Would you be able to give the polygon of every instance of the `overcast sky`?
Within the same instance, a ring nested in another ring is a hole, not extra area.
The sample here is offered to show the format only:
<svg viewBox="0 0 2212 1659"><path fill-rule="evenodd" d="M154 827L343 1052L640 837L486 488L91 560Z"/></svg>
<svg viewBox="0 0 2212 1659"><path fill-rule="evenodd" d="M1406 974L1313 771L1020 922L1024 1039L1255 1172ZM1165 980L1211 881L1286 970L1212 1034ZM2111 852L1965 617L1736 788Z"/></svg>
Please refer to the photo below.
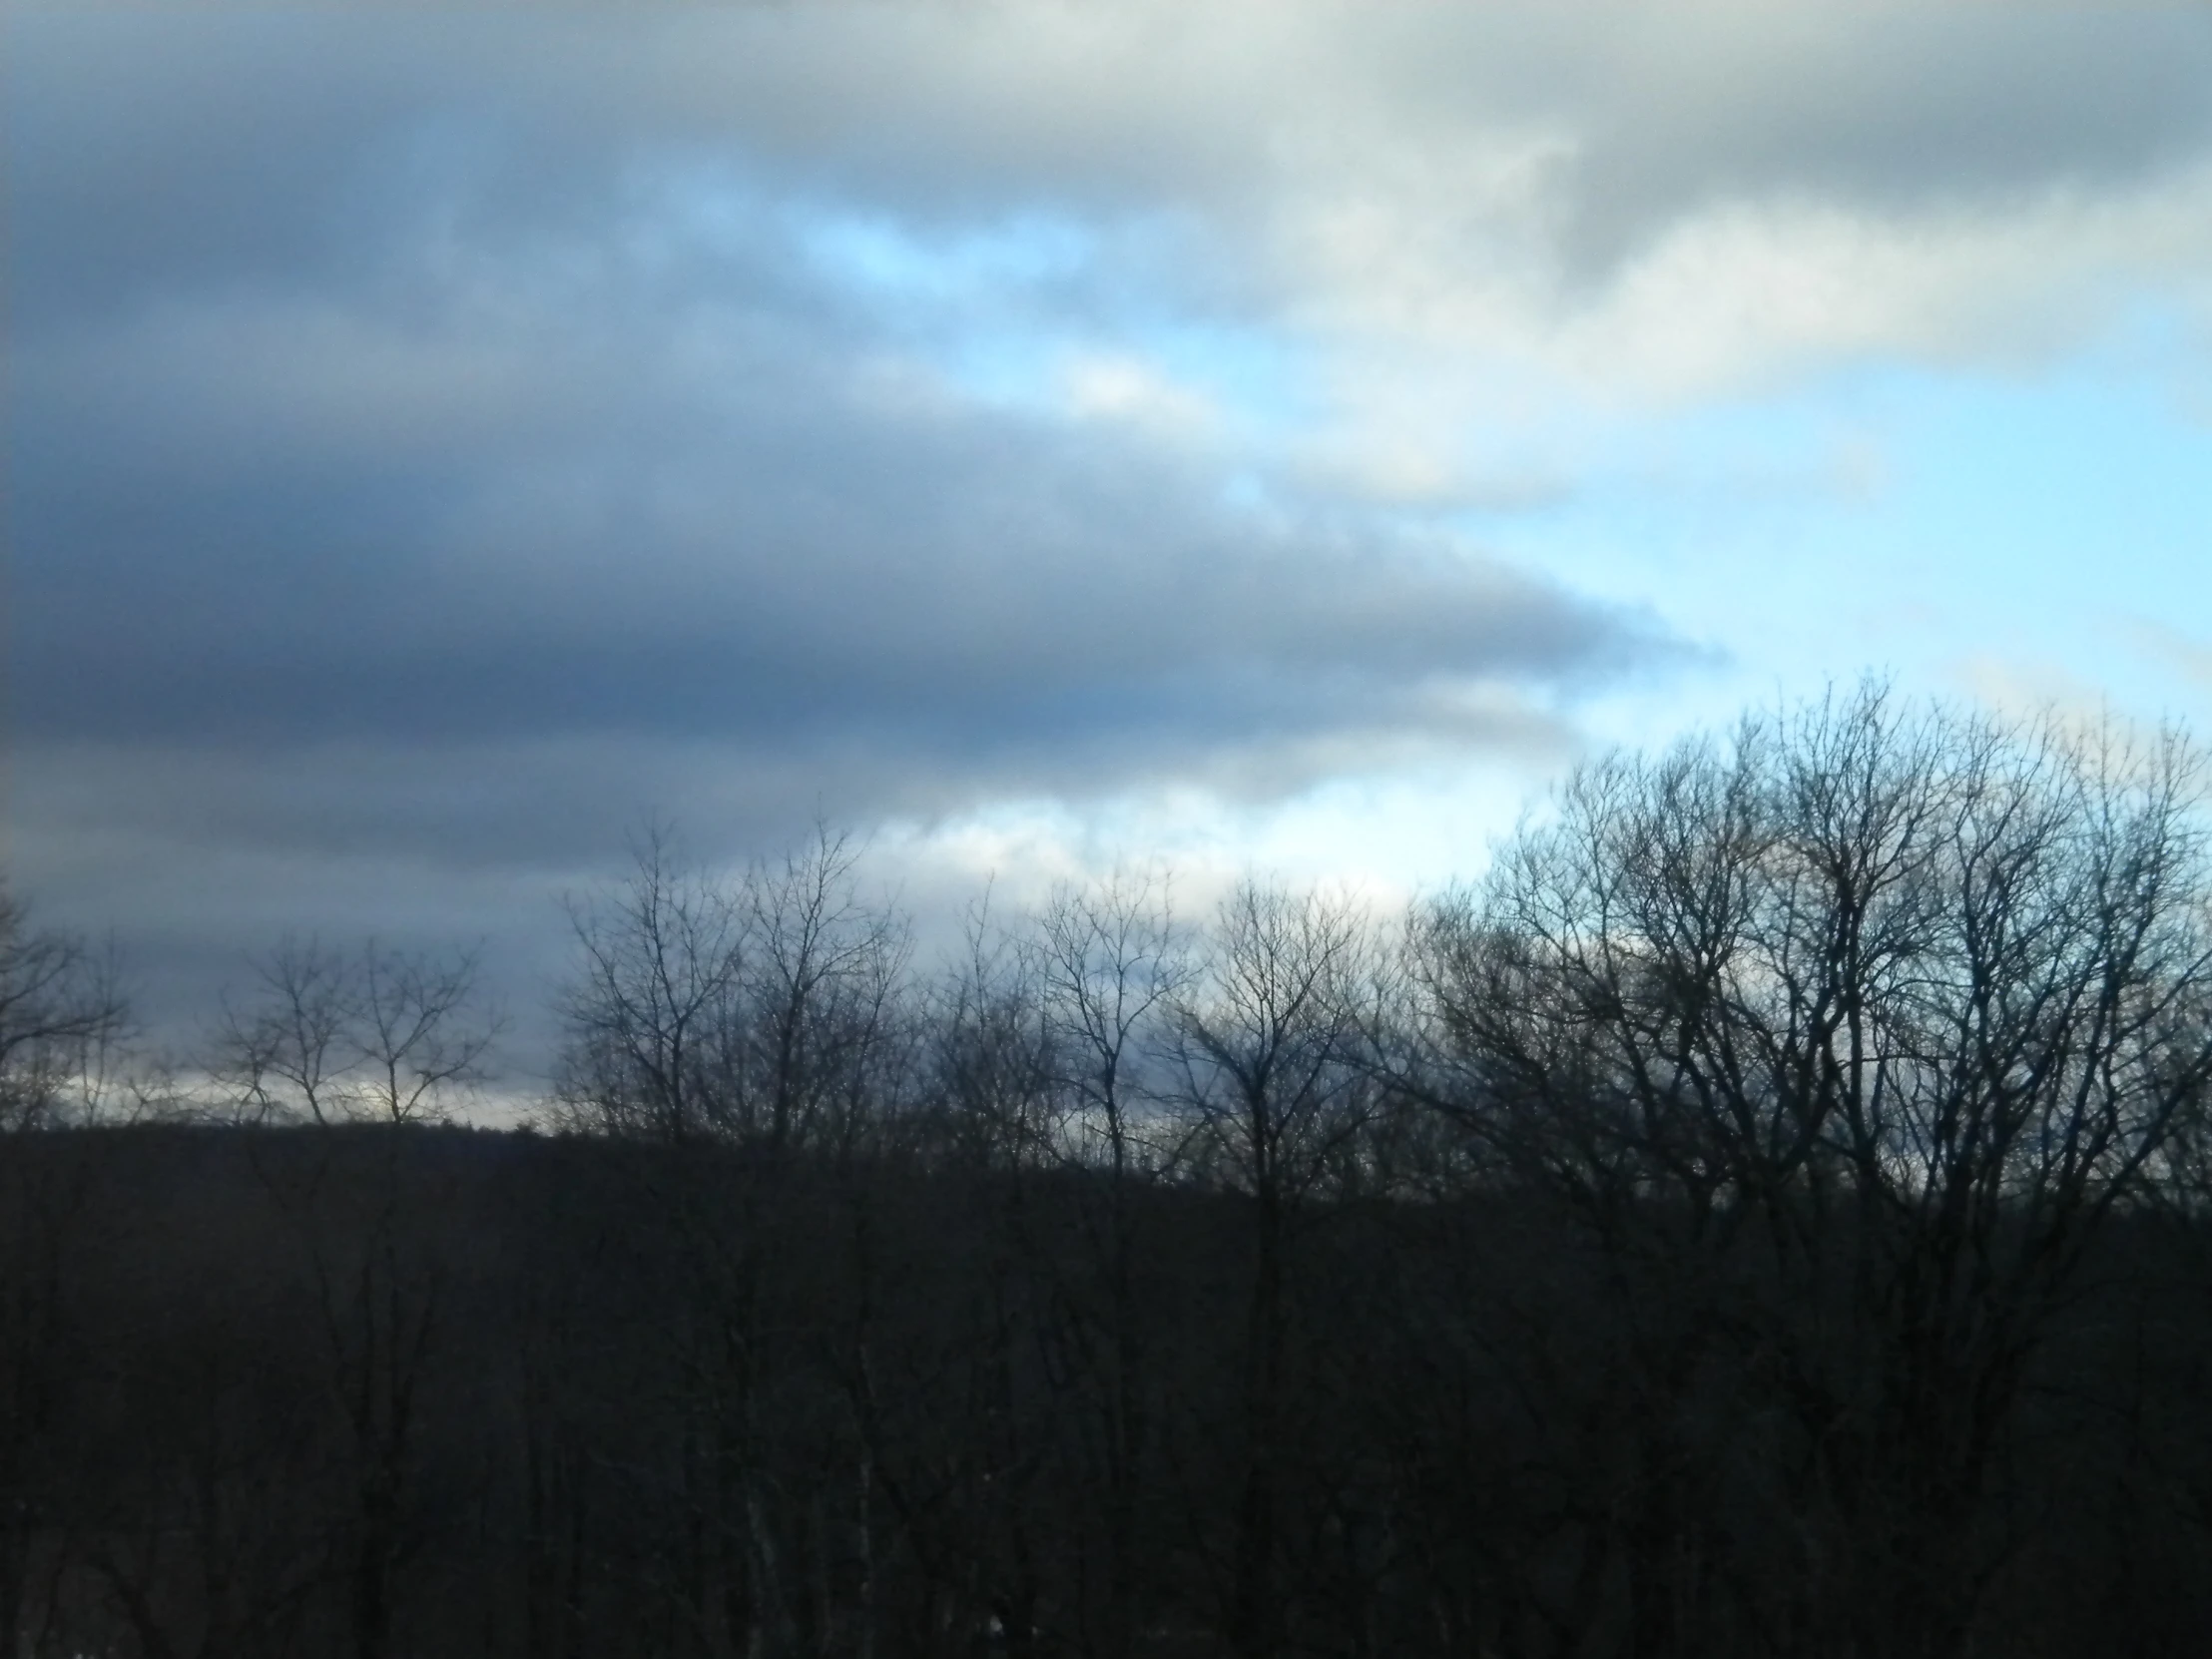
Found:
<svg viewBox="0 0 2212 1659"><path fill-rule="evenodd" d="M2212 9L1969 5L908 4L590 10L11 8L6 43L10 878L48 920L116 931L156 1024L190 1021L241 957L286 931L420 943L481 937L518 1000L558 970L558 898L620 866L626 830L670 818L702 858L735 860L788 842L819 813L873 835L879 873L925 909L991 872L1016 895L1120 856L1348 877L1389 896L1479 869L1487 842L1578 754L1667 735L1876 668L1915 692L2212 722Z"/></svg>

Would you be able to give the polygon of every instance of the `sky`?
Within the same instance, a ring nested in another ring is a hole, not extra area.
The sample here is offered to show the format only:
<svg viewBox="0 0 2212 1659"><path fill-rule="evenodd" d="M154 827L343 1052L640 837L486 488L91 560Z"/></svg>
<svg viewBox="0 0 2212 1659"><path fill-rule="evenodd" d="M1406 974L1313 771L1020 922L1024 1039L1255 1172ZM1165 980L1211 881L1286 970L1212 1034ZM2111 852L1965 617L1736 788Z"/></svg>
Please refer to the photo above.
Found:
<svg viewBox="0 0 2212 1659"><path fill-rule="evenodd" d="M871 877L931 925L987 881L1016 901L1121 861L1170 860L1198 895L1243 869L1352 884L1390 904L1463 876L1572 764L1881 673L1914 696L2212 725L2212 8L1920 4L819 3L745 7L13 7L6 15L6 875L43 920L115 937L154 1028L185 1033L249 956L289 935L439 948L476 942L515 1007L540 1005L564 964L560 900L618 875L641 826L665 822L711 866L774 853L825 818L868 841Z"/></svg>

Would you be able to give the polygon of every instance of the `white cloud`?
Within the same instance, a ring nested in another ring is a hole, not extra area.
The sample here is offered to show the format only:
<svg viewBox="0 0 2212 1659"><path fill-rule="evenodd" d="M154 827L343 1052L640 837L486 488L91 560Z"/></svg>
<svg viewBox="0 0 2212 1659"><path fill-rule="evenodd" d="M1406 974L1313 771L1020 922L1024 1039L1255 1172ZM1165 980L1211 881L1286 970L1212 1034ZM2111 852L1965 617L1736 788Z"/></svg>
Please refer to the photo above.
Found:
<svg viewBox="0 0 2212 1659"><path fill-rule="evenodd" d="M1200 389L1180 383L1156 365L1128 353L1078 353L1063 365L1060 380L1067 409L1078 417L1112 419L1187 441L1206 437L1218 427L1221 413L1215 402Z"/></svg>

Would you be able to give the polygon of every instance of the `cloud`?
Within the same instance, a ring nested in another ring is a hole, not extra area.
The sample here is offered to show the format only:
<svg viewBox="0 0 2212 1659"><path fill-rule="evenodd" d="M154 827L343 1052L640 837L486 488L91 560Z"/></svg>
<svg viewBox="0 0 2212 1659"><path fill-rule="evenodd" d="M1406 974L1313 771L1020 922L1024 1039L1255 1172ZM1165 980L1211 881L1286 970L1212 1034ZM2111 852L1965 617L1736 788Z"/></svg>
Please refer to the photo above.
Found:
<svg viewBox="0 0 2212 1659"><path fill-rule="evenodd" d="M43 624L24 644L18 718L30 739L283 742L376 737L416 743L646 732L812 744L826 731L864 732L950 767L978 750L1077 743L1143 729L1189 744L1417 711L1428 684L1464 680L1556 684L1607 669L1653 644L1638 621L1585 605L1441 535L1323 507L1239 508L1183 453L1136 434L978 406L868 337L810 328L743 297L665 321L636 307L620 282L590 303L382 309L314 303L188 306L20 354L19 397L36 412L18 505L19 593Z"/></svg>
<svg viewBox="0 0 2212 1659"><path fill-rule="evenodd" d="M1349 769L1565 741L1558 705L1676 649L1645 619L1498 563L1454 532L1285 486L1228 491L1210 395L1145 350L1044 331L1038 398L979 394L963 346L1019 336L1024 292L1079 284L1091 245L1021 206L939 237L778 176L753 152L702 155L625 137L564 134L578 169L558 187L537 178L529 125L457 139L434 94L493 96L519 70L444 60L416 87L398 50L352 54L279 27L264 61L217 36L183 38L180 69L165 79L114 38L78 62L80 95L124 77L176 120L153 215L124 215L111 165L164 130L140 103L128 143L51 106L23 118L44 137L20 231L34 297L13 323L16 849L65 903L133 909L185 981L213 948L272 926L274 893L302 927L482 922L512 896L606 864L643 812L676 813L714 856L772 846L813 815L935 822L998 799L1104 800L1125 791L1196 786L1225 799L1279 799ZM230 87L258 110L262 144L312 166L246 154L243 120L207 136L182 111ZM157 871L126 895L114 869Z"/></svg>
<svg viewBox="0 0 2212 1659"><path fill-rule="evenodd" d="M519 17L381 12L281 16L41 14L16 25L39 74L18 76L21 213L55 243L72 280L31 283L35 295L110 296L138 274L238 275L316 260L335 270L436 194L458 224L579 223L659 156L743 163L788 189L869 206L884 222L956 226L1000 219L1011 204L1051 207L1092 223L1168 218L1200 229L1219 267L1193 284L1304 314L1374 289L1371 245L1438 290L1504 288L1570 316L1596 306L1643 262L1708 220L1821 230L1841 219L1908 245L1932 227L1949 235L2097 204L2135 203L2137 212L2084 214L2088 264L2149 262L2177 278L2203 254L2149 225L2201 205L2212 144L2212 16L2187 8L1580 4L1539 8L1257 1L1212 6L1033 4L817 5ZM2073 282L2082 259L2053 274L2030 245L1978 276L2020 295Z"/></svg>
<svg viewBox="0 0 2212 1659"><path fill-rule="evenodd" d="M1725 397L1866 358L2008 360L2096 328L2119 293L2212 308L2212 17L2105 9L1219 5L1027 3L587 12L48 13L9 20L11 588L17 850L97 908L89 849L169 872L328 859L339 910L430 870L528 886L593 864L641 809L684 808L739 851L814 813L943 820L991 803L1192 788L1229 800L1280 800L1335 777L1571 746L1579 698L1688 658L1649 618L1490 555L1451 514L1539 512L1574 493L1579 463L1626 409ZM448 907L473 919L502 914L504 888Z"/></svg>

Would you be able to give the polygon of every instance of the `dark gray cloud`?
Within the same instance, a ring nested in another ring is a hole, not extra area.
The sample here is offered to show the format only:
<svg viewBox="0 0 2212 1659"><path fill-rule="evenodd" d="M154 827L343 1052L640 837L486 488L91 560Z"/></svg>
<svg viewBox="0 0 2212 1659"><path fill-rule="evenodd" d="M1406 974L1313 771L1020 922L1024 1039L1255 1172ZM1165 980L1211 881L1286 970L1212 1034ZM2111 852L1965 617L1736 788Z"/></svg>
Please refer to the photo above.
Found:
<svg viewBox="0 0 2212 1659"><path fill-rule="evenodd" d="M861 822L1031 796L1093 799L1170 782L1259 797L1394 758L1564 745L1580 691L1681 655L1642 618L1496 562L1441 525L1268 466L1267 446L1053 400L1053 353L1224 325L1291 337L1334 303L1301 260L1348 192L1373 191L1387 225L1470 222L1435 245L1468 260L1531 226L1565 281L1603 282L1676 226L1729 203L1832 203L1889 223L2155 189L2212 156L2212 15L2199 10L1781 8L1144 7L808 6L612 15L17 13L8 23L10 633L14 863L77 919L144 918L175 978L277 923L490 932L611 857L641 812L675 811L716 853L772 844L819 809ZM1529 182L1462 203L1453 180L1533 145Z"/></svg>
<svg viewBox="0 0 2212 1659"><path fill-rule="evenodd" d="M636 87L670 72L666 42L592 79L570 24L405 25L305 15L272 20L40 19L11 106L10 533L14 859L68 919L121 924L166 1000L281 927L429 939L518 930L522 959L548 955L556 890L620 858L622 830L648 812L674 812L714 856L771 846L819 811L862 823L1035 795L1094 799L1166 781L1266 796L1420 744L1463 753L1559 740L1558 702L1673 649L1638 618L1496 564L1448 533L1262 481L1233 489L1216 450L1131 421L973 392L959 353L1021 331L1024 282L1094 316L1124 299L1051 261L980 295L854 280L824 262L822 226L910 213L701 112L695 93L657 105ZM1021 226L1036 204L1014 197L974 224Z"/></svg>
<svg viewBox="0 0 2212 1659"><path fill-rule="evenodd" d="M592 230L600 205L672 157L747 162L788 190L864 202L909 219L955 224L1002 216L1010 203L1051 204L1098 218L1178 214L1202 223L1268 215L1305 187L1304 171L1335 156L1360 164L1495 138L1540 138L1555 157L1539 205L1567 259L1608 266L1681 220L1722 201L1820 200L1883 214L2009 208L2052 192L2127 193L2212 158L2212 13L2198 6L1583 5L1507 7L1271 2L1211 7L830 4L530 14L362 9L281 14L43 12L17 20L9 122L18 212L43 245L17 272L18 305L84 304L183 276L248 281L308 267L354 274L388 256L393 226L439 212L457 229ZM1212 244L1223 265L1190 284L1250 293L1234 241Z"/></svg>
<svg viewBox="0 0 2212 1659"><path fill-rule="evenodd" d="M799 324L739 289L689 317L658 312L616 280L550 301L523 298L524 270L492 316L453 300L424 311L345 292L207 302L22 343L17 596L42 625L22 640L17 718L26 741L235 743L520 741L572 733L809 742L857 732L947 765L1013 744L1076 743L1146 728L1170 745L1386 717L1439 678L1552 682L1588 673L1642 643L1635 626L1433 536L1311 505L1231 506L1201 463L1106 424L973 406L860 330Z"/></svg>
<svg viewBox="0 0 2212 1659"><path fill-rule="evenodd" d="M1903 218L1961 211L2002 215L2062 192L2089 197L2140 190L2212 157L2212 13L2200 7L1969 7L1774 8L1755 14L1708 13L1706 24L1656 13L1630 29L1572 95L1583 137L1560 182L1564 248L1608 267L1690 213L1728 202L1818 202Z"/></svg>

